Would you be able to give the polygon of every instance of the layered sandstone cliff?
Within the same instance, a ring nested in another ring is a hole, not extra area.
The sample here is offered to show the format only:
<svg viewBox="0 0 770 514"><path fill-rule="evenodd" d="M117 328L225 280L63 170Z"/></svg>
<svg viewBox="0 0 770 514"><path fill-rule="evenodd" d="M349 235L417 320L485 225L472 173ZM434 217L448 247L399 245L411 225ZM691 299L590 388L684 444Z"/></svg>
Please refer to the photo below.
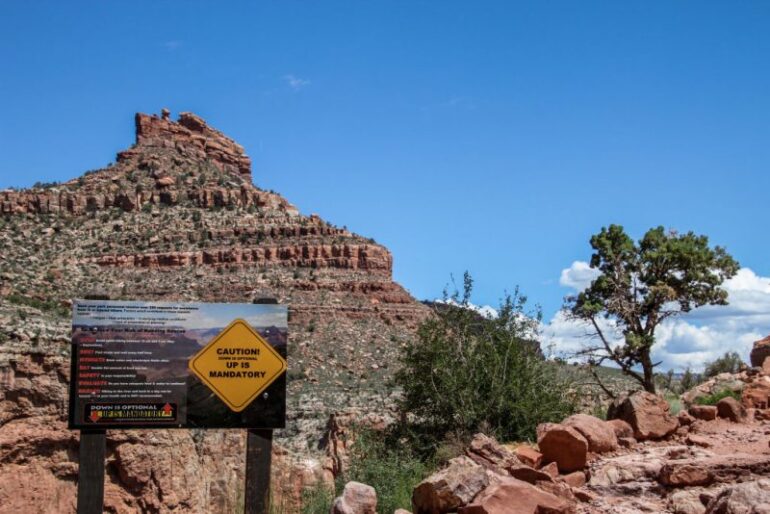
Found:
<svg viewBox="0 0 770 514"><path fill-rule="evenodd" d="M163 116L136 115L136 145L118 154L115 164L64 183L20 191L0 191L0 488L0 511L72 512L77 472L77 434L66 430L67 385L69 377L69 308L71 299L96 292L120 299L248 302L269 295L290 306L289 373L288 427L277 434L274 494L289 500L302 484L329 477L339 467L328 422L333 413L351 420L377 411L386 415L392 399L386 383L395 367L399 347L427 313L392 277L392 258L387 248L312 216L304 216L282 197L252 184L251 163L243 148L194 114L182 113L177 122ZM242 498L243 434L237 431L158 431L109 432L106 505L110 512L233 512Z"/></svg>

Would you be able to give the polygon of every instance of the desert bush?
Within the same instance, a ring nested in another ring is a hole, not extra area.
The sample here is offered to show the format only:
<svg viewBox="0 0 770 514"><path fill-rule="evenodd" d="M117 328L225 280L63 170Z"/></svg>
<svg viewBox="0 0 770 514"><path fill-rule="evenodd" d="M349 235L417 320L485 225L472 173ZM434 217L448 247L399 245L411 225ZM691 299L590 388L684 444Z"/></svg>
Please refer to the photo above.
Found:
<svg viewBox="0 0 770 514"><path fill-rule="evenodd" d="M559 364L544 359L534 339L541 316L539 310L526 311L526 298L517 291L501 300L497 317L487 318L471 309L472 278L466 273L462 293L444 294L444 303L437 304L433 315L419 326L418 337L405 346L395 381L403 392L401 408L421 429L422 443L435 449L448 434L472 434L484 426L497 438L503 440L534 440L537 423L559 421L574 411L575 403L567 392L571 389L569 379L559 372Z"/></svg>
<svg viewBox="0 0 770 514"><path fill-rule="evenodd" d="M671 392L664 393L664 398L669 405L669 412L675 415L679 413L682 409L682 401L680 397L675 393Z"/></svg>
<svg viewBox="0 0 770 514"><path fill-rule="evenodd" d="M707 363L705 367L704 374L705 377L712 377L724 372L733 373L737 373L744 363L740 356L737 352L730 352L728 351L721 357Z"/></svg>
<svg viewBox="0 0 770 514"><path fill-rule="evenodd" d="M333 491L322 484L318 485L302 492L300 514L327 514L330 512L334 497ZM283 510L276 512L277 508L270 514L284 514Z"/></svg>
<svg viewBox="0 0 770 514"><path fill-rule="evenodd" d="M45 299L41 299L22 295L14 293L8 296L7 299L12 304L29 306L44 312L51 312L61 317L66 317L70 315L70 308L63 305L51 298Z"/></svg>
<svg viewBox="0 0 770 514"><path fill-rule="evenodd" d="M687 367L679 381L678 386L676 389L680 394L685 392L689 390L703 382L701 375L696 373L693 373L691 369Z"/></svg>
<svg viewBox="0 0 770 514"><path fill-rule="evenodd" d="M345 483L352 480L370 485L376 490L378 499L377 512L391 513L400 508L411 510L411 496L415 486L433 471L433 466L430 461L424 461L407 445L400 444L383 433L370 430L363 430L358 432L356 439L351 448L349 467L336 487L340 493Z"/></svg>
<svg viewBox="0 0 770 514"><path fill-rule="evenodd" d="M335 485L336 493L320 483L302 492L300 513L305 514L327 514L330 510L335 496L341 494L347 481L355 481L372 486L377 494L377 512L389 513L401 508L411 510L411 496L414 488L436 468L431 461L424 461L406 445L401 444L393 438L394 431L382 432L354 427L352 431L356 437L349 451L349 461L344 473L337 477ZM283 514L285 509L275 505L270 514Z"/></svg>
<svg viewBox="0 0 770 514"><path fill-rule="evenodd" d="M674 370L672 369L664 373L656 373L654 377L656 389L664 392L672 390L674 383Z"/></svg>
<svg viewBox="0 0 770 514"><path fill-rule="evenodd" d="M697 397L694 402L699 405L715 405L722 399L727 397L731 397L739 401L741 400L741 394L728 389L724 389L713 393L709 395Z"/></svg>

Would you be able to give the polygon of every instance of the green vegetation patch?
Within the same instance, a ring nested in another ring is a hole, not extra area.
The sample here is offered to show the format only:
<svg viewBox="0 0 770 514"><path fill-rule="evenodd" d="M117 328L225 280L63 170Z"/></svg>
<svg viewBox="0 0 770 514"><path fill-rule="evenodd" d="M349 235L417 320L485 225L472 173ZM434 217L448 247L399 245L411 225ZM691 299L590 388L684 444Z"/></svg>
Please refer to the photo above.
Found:
<svg viewBox="0 0 770 514"><path fill-rule="evenodd" d="M568 392L573 390L572 383L565 377L560 364L544 359L537 342L533 341L541 313L525 310L526 298L517 292L502 299L496 318L485 318L470 308L471 278L466 273L463 294L457 292L436 307L435 314L420 326L417 339L406 344L395 382L404 392L400 407L416 421L413 431L421 433L424 450L435 449L450 433L469 438L484 427L486 433L502 441L534 440L538 423L560 421L575 411L575 400Z"/></svg>
<svg viewBox="0 0 770 514"><path fill-rule="evenodd" d="M350 467L344 477L344 481L355 481L371 485L378 493L378 512L391 513L400 508L411 511L411 500L413 489L435 469L432 463L423 461L407 446L389 440L380 433L366 430L359 433L351 452ZM341 493L343 484L339 484L338 488Z"/></svg>
<svg viewBox="0 0 770 514"><path fill-rule="evenodd" d="M337 478L333 492L321 483L302 492L301 514L329 514L334 497L342 494L345 484L351 480L372 486L377 494L377 513L391 513L400 508L411 510L411 499L413 490L420 482L434 471L435 467L432 463L421 460L408 446L397 444L387 432L381 432L368 429L353 429L357 434L349 455L349 466L345 473ZM272 514L282 514L283 510L274 508Z"/></svg>
<svg viewBox="0 0 770 514"><path fill-rule="evenodd" d="M742 399L740 393L728 389L724 389L717 392L713 393L709 395L697 397L694 402L699 405L715 405L722 399L727 397L731 397L739 401Z"/></svg>
<svg viewBox="0 0 770 514"><path fill-rule="evenodd" d="M39 310L45 312L49 312L61 317L66 317L70 316L71 311L69 307L63 305L57 300L49 298L45 300L13 293L6 298L8 302L17 305L25 305Z"/></svg>

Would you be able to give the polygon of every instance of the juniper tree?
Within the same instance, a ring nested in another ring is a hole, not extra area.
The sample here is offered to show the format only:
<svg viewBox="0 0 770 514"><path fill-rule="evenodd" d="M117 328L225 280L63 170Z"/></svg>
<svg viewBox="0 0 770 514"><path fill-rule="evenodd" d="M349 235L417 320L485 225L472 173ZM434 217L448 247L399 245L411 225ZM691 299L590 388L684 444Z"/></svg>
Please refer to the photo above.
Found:
<svg viewBox="0 0 770 514"><path fill-rule="evenodd" d="M656 329L667 319L706 305L727 305L727 291L721 287L724 280L733 277L740 266L721 246L709 247L708 237L690 232L682 234L659 227L650 229L637 244L625 232L622 226L610 225L591 237L590 244L594 251L590 263L591 268L598 270L599 274L586 290L567 298L565 307L572 318L587 322L591 328L592 342L578 353L594 365L612 362L649 392L655 392L654 368L661 363L653 362L651 355ZM622 333L622 342L616 345L606 328L616 326Z"/></svg>

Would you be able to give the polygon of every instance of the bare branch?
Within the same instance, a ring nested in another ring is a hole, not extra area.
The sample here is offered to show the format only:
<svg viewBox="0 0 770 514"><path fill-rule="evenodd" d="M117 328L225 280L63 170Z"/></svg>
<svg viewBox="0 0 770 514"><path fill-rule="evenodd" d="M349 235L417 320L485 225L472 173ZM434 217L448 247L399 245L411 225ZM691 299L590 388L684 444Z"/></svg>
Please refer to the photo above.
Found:
<svg viewBox="0 0 770 514"><path fill-rule="evenodd" d="M613 392L604 384L596 371L596 368L593 366L589 366L589 370L592 375L596 381L596 385L600 387L608 397L614 400L616 397L615 393Z"/></svg>

